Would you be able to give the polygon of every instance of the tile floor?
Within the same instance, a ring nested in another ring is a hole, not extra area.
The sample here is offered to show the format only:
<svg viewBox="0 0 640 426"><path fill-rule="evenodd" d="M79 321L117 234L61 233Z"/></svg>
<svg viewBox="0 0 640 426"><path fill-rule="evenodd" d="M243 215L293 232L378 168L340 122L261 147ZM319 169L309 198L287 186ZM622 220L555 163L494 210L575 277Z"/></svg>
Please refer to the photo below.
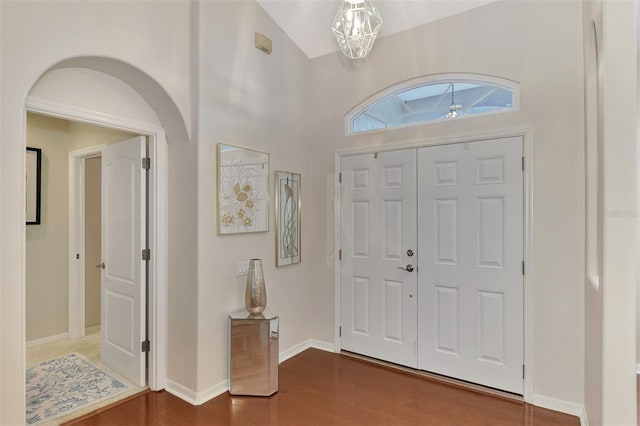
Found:
<svg viewBox="0 0 640 426"><path fill-rule="evenodd" d="M100 358L100 332L96 332L79 339L65 339L26 348L26 365L29 366L33 364L53 358L72 353L78 353L83 355L95 365L107 372L115 378L130 387L130 389L111 398L108 398L99 402L85 406L66 415L49 421L44 421L37 424L37 426L50 426L59 425L72 419L79 417L99 408L113 403L118 400L126 398L145 389L145 387L137 387L101 363Z"/></svg>

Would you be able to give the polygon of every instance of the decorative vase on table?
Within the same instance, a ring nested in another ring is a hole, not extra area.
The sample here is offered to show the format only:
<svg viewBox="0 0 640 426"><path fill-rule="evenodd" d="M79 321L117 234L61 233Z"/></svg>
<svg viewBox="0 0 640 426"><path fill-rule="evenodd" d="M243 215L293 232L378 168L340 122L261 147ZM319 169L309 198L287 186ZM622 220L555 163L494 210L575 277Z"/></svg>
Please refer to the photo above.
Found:
<svg viewBox="0 0 640 426"><path fill-rule="evenodd" d="M250 259L245 296L245 305L248 312L253 315L259 315L265 309L267 300L266 291L261 259Z"/></svg>

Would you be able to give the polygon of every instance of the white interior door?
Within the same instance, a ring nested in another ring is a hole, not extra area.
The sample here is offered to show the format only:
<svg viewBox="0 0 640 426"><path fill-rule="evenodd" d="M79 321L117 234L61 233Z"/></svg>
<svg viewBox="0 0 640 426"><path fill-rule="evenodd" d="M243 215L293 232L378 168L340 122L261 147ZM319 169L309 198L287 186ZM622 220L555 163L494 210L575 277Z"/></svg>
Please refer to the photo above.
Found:
<svg viewBox="0 0 640 426"><path fill-rule="evenodd" d="M145 183L141 161L146 151L145 137L137 137L106 147L103 151L102 172L102 259L104 263L101 280L101 361L138 386L145 385L145 357L141 349L141 344L145 337L145 269L141 254L142 249L146 247L146 206L144 201L146 196Z"/></svg>
<svg viewBox="0 0 640 426"><path fill-rule="evenodd" d="M417 364L416 345L417 328L416 303L417 270L409 271L398 268L413 269L409 264L415 265L416 255L416 164L415 149L383 153L362 155L342 158L341 211L341 345L343 349L415 368Z"/></svg>
<svg viewBox="0 0 640 426"><path fill-rule="evenodd" d="M418 167L419 289L418 313L419 323L419 368L519 394L523 393L523 202L522 138L517 137L494 140L418 149Z"/></svg>

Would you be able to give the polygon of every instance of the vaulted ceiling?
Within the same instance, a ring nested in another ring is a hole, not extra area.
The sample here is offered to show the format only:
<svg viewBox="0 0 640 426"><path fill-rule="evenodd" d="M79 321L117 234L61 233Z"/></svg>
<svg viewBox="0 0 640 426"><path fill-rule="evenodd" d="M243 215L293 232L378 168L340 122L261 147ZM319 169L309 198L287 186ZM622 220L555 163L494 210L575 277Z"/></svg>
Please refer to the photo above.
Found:
<svg viewBox="0 0 640 426"><path fill-rule="evenodd" d="M260 5L301 49L310 59L339 50L330 28L339 5L344 0L257 0ZM383 37L472 9L497 0L376 0L375 2L384 20L383 26L379 37Z"/></svg>

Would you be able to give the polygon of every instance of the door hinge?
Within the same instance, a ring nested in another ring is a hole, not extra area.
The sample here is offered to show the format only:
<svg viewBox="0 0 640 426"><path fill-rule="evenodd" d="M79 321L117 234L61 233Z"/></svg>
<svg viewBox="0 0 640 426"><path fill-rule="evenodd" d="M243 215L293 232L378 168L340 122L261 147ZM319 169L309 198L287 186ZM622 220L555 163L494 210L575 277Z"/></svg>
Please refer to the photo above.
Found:
<svg viewBox="0 0 640 426"><path fill-rule="evenodd" d="M145 170L149 170L151 166L151 159L147 157L148 158L142 158L142 168Z"/></svg>
<svg viewBox="0 0 640 426"><path fill-rule="evenodd" d="M339 172L339 183L342 183L342 172Z"/></svg>
<svg viewBox="0 0 640 426"><path fill-rule="evenodd" d="M523 363L522 370L522 377L524 380L525 376L525 366Z"/></svg>
<svg viewBox="0 0 640 426"><path fill-rule="evenodd" d="M338 254L338 260L342 260L342 251L343 250L339 249Z"/></svg>
<svg viewBox="0 0 640 426"><path fill-rule="evenodd" d="M342 335L342 328L343 327L339 326L339 337L343 336Z"/></svg>
<svg viewBox="0 0 640 426"><path fill-rule="evenodd" d="M148 340L146 340L141 343L141 350L143 353L146 352L150 352L150 341Z"/></svg>
<svg viewBox="0 0 640 426"><path fill-rule="evenodd" d="M374 159L378 159L378 154L376 151L374 154Z"/></svg>
<svg viewBox="0 0 640 426"><path fill-rule="evenodd" d="M525 171L525 159L524 155L521 159L522 163L522 171Z"/></svg>
<svg viewBox="0 0 640 426"><path fill-rule="evenodd" d="M149 261L150 259L150 249L147 248L142 250L142 260L145 261Z"/></svg>
<svg viewBox="0 0 640 426"><path fill-rule="evenodd" d="M526 262L522 261L522 275L525 275L525 263Z"/></svg>

